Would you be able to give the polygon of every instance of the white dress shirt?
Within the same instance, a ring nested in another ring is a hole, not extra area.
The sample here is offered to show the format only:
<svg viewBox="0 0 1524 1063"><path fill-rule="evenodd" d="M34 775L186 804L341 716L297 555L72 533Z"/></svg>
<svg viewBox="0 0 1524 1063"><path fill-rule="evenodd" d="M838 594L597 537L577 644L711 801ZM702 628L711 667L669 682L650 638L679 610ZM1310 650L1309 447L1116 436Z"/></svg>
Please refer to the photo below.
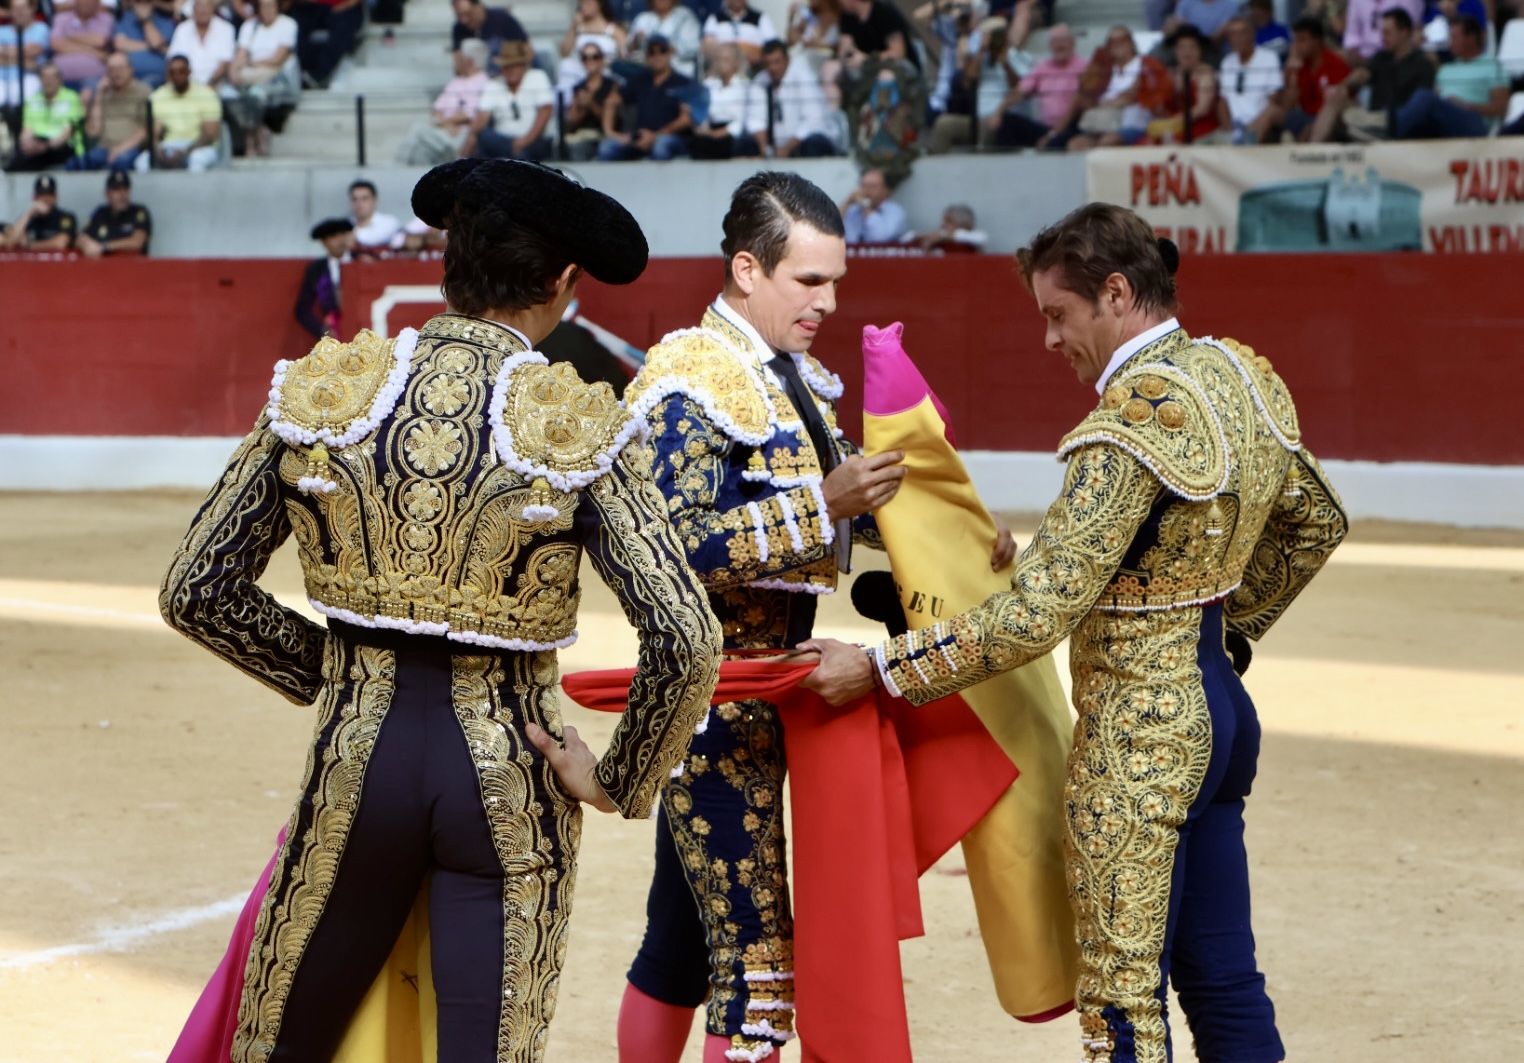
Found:
<svg viewBox="0 0 1524 1063"><path fill-rule="evenodd" d="M718 127L723 122L725 131L735 136L765 132L767 123L765 91L737 73L727 85L717 77L706 78L704 85L709 94L709 123Z"/></svg>
<svg viewBox="0 0 1524 1063"><path fill-rule="evenodd" d="M166 54L170 56L184 55L189 62L192 81L206 85L221 63L232 63L236 50L236 36L232 24L214 15L203 38L192 20L188 19L177 26L171 38Z"/></svg>
<svg viewBox="0 0 1524 1063"><path fill-rule="evenodd" d="M1124 363L1148 345L1176 330L1181 327L1177 319L1171 318L1141 333L1125 343L1115 351L1096 384L1096 394L1101 394L1109 380L1121 367Z"/></svg>

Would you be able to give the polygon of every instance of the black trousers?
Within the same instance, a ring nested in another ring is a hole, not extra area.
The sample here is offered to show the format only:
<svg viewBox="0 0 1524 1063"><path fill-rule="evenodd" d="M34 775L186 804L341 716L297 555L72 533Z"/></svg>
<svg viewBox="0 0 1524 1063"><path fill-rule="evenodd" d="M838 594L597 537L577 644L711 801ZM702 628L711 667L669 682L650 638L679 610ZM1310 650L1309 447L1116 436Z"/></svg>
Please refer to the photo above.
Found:
<svg viewBox="0 0 1524 1063"><path fill-rule="evenodd" d="M302 70L319 83L326 84L342 59L353 50L364 23L364 4L358 4L344 11L336 11L325 5L306 0L299 0L289 11L299 28L298 59Z"/></svg>
<svg viewBox="0 0 1524 1063"><path fill-rule="evenodd" d="M541 1060L565 946L581 810L559 791L547 764L521 732L530 720L560 733L552 654L467 655L445 640L371 632L335 623L315 741L302 794L260 915L246 978L233 1059L314 1062L332 1057L351 1018L389 954L423 883L430 885L431 963L438 1002L438 1056L453 1063Z"/></svg>

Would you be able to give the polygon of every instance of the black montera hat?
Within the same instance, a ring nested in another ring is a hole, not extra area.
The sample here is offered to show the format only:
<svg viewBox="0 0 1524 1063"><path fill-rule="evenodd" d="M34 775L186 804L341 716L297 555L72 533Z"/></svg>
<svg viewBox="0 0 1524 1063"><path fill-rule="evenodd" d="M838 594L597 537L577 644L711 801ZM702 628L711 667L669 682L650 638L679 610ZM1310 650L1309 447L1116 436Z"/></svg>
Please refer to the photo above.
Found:
<svg viewBox="0 0 1524 1063"><path fill-rule="evenodd" d="M335 217L321 221L314 226L309 234L312 240L323 240L330 236L352 232L354 227L352 222L346 218Z"/></svg>
<svg viewBox="0 0 1524 1063"><path fill-rule="evenodd" d="M412 209L419 219L435 229L447 230L464 212L480 225L501 230L505 239L510 239L512 225L531 230L563 250L568 258L597 280L611 284L627 284L637 279L647 264L649 252L645 236L633 216L612 197L583 185L556 169L534 163L502 159L462 159L435 167L422 177L412 192Z"/></svg>

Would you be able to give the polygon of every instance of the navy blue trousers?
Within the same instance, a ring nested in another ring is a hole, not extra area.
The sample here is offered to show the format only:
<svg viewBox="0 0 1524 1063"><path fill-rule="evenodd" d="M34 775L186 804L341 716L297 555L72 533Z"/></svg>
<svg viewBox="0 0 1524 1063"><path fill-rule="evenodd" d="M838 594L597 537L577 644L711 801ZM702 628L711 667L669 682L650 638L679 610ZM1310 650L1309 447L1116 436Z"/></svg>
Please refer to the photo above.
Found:
<svg viewBox="0 0 1524 1063"><path fill-rule="evenodd" d="M1277 1063L1285 1057L1262 972L1257 968L1250 914L1250 893L1242 813L1256 773L1261 731L1255 708L1224 650L1221 605L1204 608L1197 653L1212 724L1212 753L1206 777L1180 831L1173 868L1168 921L1162 955L1159 999L1163 1007L1166 985L1173 982L1192 1034L1199 1063ZM1137 1059L1130 1025L1118 1009L1108 1008L1104 1013L1115 1042L1110 1063L1133 1063Z"/></svg>

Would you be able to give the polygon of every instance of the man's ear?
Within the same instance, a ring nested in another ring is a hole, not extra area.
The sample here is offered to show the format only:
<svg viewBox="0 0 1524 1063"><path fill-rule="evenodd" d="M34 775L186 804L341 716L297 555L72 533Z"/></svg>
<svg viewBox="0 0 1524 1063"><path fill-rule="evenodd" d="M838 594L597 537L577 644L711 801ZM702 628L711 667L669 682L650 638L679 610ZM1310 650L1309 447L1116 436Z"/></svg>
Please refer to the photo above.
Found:
<svg viewBox="0 0 1524 1063"><path fill-rule="evenodd" d="M1125 276L1118 272L1112 272L1104 281L1102 287L1102 303L1106 310L1117 317L1126 311L1131 305L1133 293L1132 285Z"/></svg>
<svg viewBox="0 0 1524 1063"><path fill-rule="evenodd" d="M581 280L582 268L573 263L568 265L558 277L555 283L555 293L559 296L575 288L576 284Z"/></svg>
<svg viewBox="0 0 1524 1063"><path fill-rule="evenodd" d="M731 276L737 288L746 296L753 293L764 273L760 261L748 251L739 251L731 259Z"/></svg>

